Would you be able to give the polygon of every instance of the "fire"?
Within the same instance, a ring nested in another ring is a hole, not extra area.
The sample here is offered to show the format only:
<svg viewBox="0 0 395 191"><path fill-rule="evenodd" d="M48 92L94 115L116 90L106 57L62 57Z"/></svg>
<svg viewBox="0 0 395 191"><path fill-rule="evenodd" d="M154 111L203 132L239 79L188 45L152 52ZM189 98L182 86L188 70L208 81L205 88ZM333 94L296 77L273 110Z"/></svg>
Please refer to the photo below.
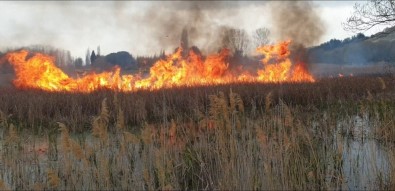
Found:
<svg viewBox="0 0 395 191"><path fill-rule="evenodd" d="M262 68L255 72L247 71L240 67L237 72L231 70L227 61L231 53L228 49L223 49L220 53L210 55L205 58L191 50L186 59L182 55L182 49L180 48L173 54L169 55L166 59L160 60L152 66L148 77L143 77L140 75L120 75L120 67L115 67L112 71L100 73L91 72L75 79L70 77L55 65L53 57L38 53L28 59L29 52L25 50L9 53L5 56L9 63L13 66L16 76L13 82L17 88L26 89L38 89L55 92L66 91L86 93L101 89L108 89L128 92L143 89L153 90L163 88L185 86L208 85L241 82L273 82L277 83L286 82L315 82L314 78L308 71L304 63L299 63L293 64L289 58L290 52L288 48L290 41L286 41L275 45L270 45L259 47L256 51L263 55L262 64Z"/></svg>

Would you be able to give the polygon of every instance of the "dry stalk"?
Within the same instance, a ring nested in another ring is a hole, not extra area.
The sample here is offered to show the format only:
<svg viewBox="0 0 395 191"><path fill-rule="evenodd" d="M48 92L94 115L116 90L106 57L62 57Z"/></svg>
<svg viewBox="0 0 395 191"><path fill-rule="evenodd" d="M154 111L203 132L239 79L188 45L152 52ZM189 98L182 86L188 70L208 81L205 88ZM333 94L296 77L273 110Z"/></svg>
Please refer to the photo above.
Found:
<svg viewBox="0 0 395 191"><path fill-rule="evenodd" d="M265 97L265 111L267 112L269 111L272 104L272 94L273 94L271 90Z"/></svg>
<svg viewBox="0 0 395 191"><path fill-rule="evenodd" d="M378 77L379 83L380 81L380 86L382 90L386 89L386 84L384 80L380 77Z"/></svg>
<svg viewBox="0 0 395 191"><path fill-rule="evenodd" d="M48 183L50 188L54 189L58 187L60 183L60 179L57 174L58 173L56 173L51 169L50 168L47 172Z"/></svg>
<svg viewBox="0 0 395 191"><path fill-rule="evenodd" d="M118 130L124 130L126 126L125 123L124 115L123 111L119 106L118 112L116 126Z"/></svg>
<svg viewBox="0 0 395 191"><path fill-rule="evenodd" d="M101 111L99 115L100 116L95 117L92 123L92 135L100 139L103 144L107 143L108 139L108 133L107 129L109 120L109 113L106 101L108 99L104 98L101 105Z"/></svg>
<svg viewBox="0 0 395 191"><path fill-rule="evenodd" d="M11 190L6 184L3 180L0 180L0 190Z"/></svg>

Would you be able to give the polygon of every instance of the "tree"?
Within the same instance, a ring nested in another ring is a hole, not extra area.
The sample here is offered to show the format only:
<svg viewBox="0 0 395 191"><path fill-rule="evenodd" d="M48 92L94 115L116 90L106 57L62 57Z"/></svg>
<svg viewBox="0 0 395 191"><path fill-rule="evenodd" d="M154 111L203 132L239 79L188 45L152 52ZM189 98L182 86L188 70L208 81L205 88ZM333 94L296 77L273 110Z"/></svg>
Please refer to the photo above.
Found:
<svg viewBox="0 0 395 191"><path fill-rule="evenodd" d="M90 52L89 47L86 52L85 62L86 66L90 66L91 65Z"/></svg>
<svg viewBox="0 0 395 191"><path fill-rule="evenodd" d="M244 53L248 48L250 44L250 40L245 30L239 29L230 28L226 28L224 31L224 34L222 40L222 46L230 49L236 54L238 54L243 55Z"/></svg>
<svg viewBox="0 0 395 191"><path fill-rule="evenodd" d="M79 68L78 69L82 68L83 61L82 58L78 58L74 60L74 64L75 68Z"/></svg>
<svg viewBox="0 0 395 191"><path fill-rule="evenodd" d="M263 27L255 30L252 36L255 47L258 47L269 44L270 43L269 38L268 39L270 33L269 29Z"/></svg>
<svg viewBox="0 0 395 191"><path fill-rule="evenodd" d="M91 64L95 62L93 61L95 61L97 57L94 50L93 50L90 57Z"/></svg>
<svg viewBox="0 0 395 191"><path fill-rule="evenodd" d="M115 53L111 53L105 56L105 60L109 63L113 65L117 65L124 69L137 69L137 63L134 57L128 52L124 51L122 51Z"/></svg>
<svg viewBox="0 0 395 191"><path fill-rule="evenodd" d="M371 0L362 4L360 3L355 3L354 7L354 11L351 17L348 18L345 23L342 23L345 30L355 32L362 31L366 31L378 25L389 25L391 26L395 24L395 0Z"/></svg>

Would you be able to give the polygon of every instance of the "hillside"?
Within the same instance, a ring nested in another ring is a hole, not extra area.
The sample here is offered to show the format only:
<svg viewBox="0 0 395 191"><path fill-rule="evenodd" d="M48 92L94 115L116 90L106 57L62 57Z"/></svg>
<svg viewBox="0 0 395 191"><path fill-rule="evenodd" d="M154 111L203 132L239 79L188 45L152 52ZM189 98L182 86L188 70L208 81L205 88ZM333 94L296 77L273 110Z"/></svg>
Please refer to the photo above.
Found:
<svg viewBox="0 0 395 191"><path fill-rule="evenodd" d="M316 63L314 64L322 63L326 64L347 65L368 65L381 63L382 64L391 64L395 63L395 47L394 43L395 39L395 28L389 28L377 34L367 37L360 33L352 37L341 40L333 39L316 47L312 47L308 50L310 63Z"/></svg>

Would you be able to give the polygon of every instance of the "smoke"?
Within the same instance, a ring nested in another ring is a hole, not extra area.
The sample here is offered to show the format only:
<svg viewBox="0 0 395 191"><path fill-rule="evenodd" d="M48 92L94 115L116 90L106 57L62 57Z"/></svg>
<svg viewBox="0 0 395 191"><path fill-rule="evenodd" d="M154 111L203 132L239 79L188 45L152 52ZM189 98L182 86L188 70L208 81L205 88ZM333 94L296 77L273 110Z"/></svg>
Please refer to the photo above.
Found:
<svg viewBox="0 0 395 191"><path fill-rule="evenodd" d="M289 1L285 2L272 2L269 4L273 21L273 32L279 35L280 39L285 40L292 40L293 44L308 46L312 45L318 42L323 35L325 31L324 25L322 20L316 10L312 2L308 1Z"/></svg>
<svg viewBox="0 0 395 191"><path fill-rule="evenodd" d="M325 31L323 23L312 2L307 1L267 2L251 2L233 1L229 2L219 1L179 1L175 2L157 2L151 6L139 22L151 28L152 36L158 46L168 49L172 47L176 47L180 45L181 35L185 40L185 31L187 31L189 46L196 45L206 52L216 51L224 45L222 41L228 34L226 33L231 27L224 25L222 21L230 17L237 17L244 13L239 10L245 6L251 6L266 5L266 10L270 10L272 21L272 33L277 34L280 40L292 40L291 49L301 53L303 48L319 42ZM265 14L255 16L260 17L265 16Z"/></svg>
<svg viewBox="0 0 395 191"><path fill-rule="evenodd" d="M229 2L219 1L117 1L110 2L106 1L72 1L50 2L28 1L30 2L0 2L0 20L4 27L0 30L0 34L3 38L0 50L15 49L21 47L33 45L47 45L62 49L70 50L73 56L84 58L87 49L93 50L100 45L103 54L124 50L130 52L134 55L149 55L164 50L169 51L180 45L182 29L186 28L190 45L196 45L207 53L220 47L216 40L220 37L220 25L234 24L234 18L243 17L239 8L263 3L234 1ZM14 15L15 11L19 13Z"/></svg>
<svg viewBox="0 0 395 191"><path fill-rule="evenodd" d="M299 27L298 32L309 33L309 31L302 31L311 26L310 18L315 18L307 13L312 11L311 2L288 2L283 4L280 2L236 1L183 1L132 1L96 2L81 1L43 2L12 2L2 3L2 13L11 15L13 10L18 10L18 15L12 18L3 17L4 28L0 33L4 38L3 46L27 46L33 44L39 44L50 45L71 50L74 57L77 52L79 57L84 57L87 48L91 49L100 45L103 53L125 50L130 52L134 55L156 53L163 49L167 51L179 46L182 32L185 27L190 47L196 45L205 53L218 50L222 44L221 39L227 26L249 30L248 27L254 27L269 26L266 22L256 23L257 18L267 17L267 7L271 7L277 30L271 34L279 33L283 37L296 38L305 45L311 44L310 39L302 39L303 35L296 35L291 33L295 28L286 25L295 23L294 21L299 19ZM255 16L246 11L246 7L255 9ZM317 30L313 30L308 36L315 36ZM263 11L257 10L259 6ZM309 20L309 23L302 23Z"/></svg>
<svg viewBox="0 0 395 191"><path fill-rule="evenodd" d="M6 56L0 53L0 87L12 87L12 81L15 77L14 73L13 72L12 66L8 63L7 62Z"/></svg>
<svg viewBox="0 0 395 191"><path fill-rule="evenodd" d="M181 37L185 40L185 32L186 30L188 42L190 46L196 45L204 51L206 52L217 51L221 46L220 38L223 38L224 28L222 21L230 17L238 17L241 13L239 7L248 6L257 2L247 2L234 1L230 2L218 1L177 1L165 2L156 2L150 6L138 23L140 23L150 28L150 33L157 45L166 49L179 46Z"/></svg>
<svg viewBox="0 0 395 191"><path fill-rule="evenodd" d="M318 42L319 42L325 31L325 27L322 20L316 10L312 2L308 1L287 1L285 2L272 2L269 4L273 21L273 32L278 35L279 39L284 40L290 40L292 41L290 49L292 53L291 58L296 62L308 64L308 57L307 52L305 47L310 46Z"/></svg>
<svg viewBox="0 0 395 191"><path fill-rule="evenodd" d="M143 39L151 51L160 48L164 50L171 50L181 45L182 41L187 41L187 45L191 46L196 45L203 50L210 52L217 49L221 46L218 40L223 32L221 24L218 20L238 15L240 6L250 5L252 3L242 3L238 1L227 2L219 1L193 1L185 0L181 1L171 1L147 2L145 6L143 14L136 14L132 16L127 16L131 2L115 1L112 8L118 24L121 28L125 28L130 31L137 30L142 31L147 38ZM128 22L128 19L133 22Z"/></svg>

